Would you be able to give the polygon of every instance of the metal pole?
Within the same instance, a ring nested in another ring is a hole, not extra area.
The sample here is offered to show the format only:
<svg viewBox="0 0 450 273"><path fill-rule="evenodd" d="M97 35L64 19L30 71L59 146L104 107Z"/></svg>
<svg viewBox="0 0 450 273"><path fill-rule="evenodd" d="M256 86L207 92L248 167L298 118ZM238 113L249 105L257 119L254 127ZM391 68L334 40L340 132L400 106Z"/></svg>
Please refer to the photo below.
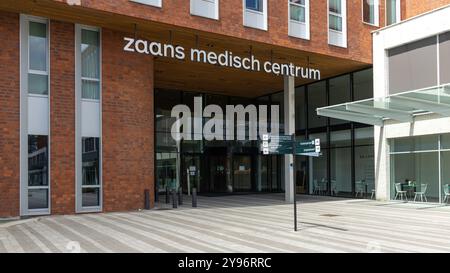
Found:
<svg viewBox="0 0 450 273"><path fill-rule="evenodd" d="M169 189L170 188L166 187L166 204L169 204L170 202Z"/></svg>
<svg viewBox="0 0 450 273"><path fill-rule="evenodd" d="M196 208L197 206L197 190L198 189L194 188L192 190L192 207Z"/></svg>
<svg viewBox="0 0 450 273"><path fill-rule="evenodd" d="M172 192L172 198L173 208L177 209L176 208L178 207L177 200L177 193L176 189L173 189Z"/></svg>
<svg viewBox="0 0 450 273"><path fill-rule="evenodd" d="M145 191L144 189L144 193L145 199L144 204L145 210L150 210L150 192L147 188Z"/></svg>
<svg viewBox="0 0 450 273"><path fill-rule="evenodd" d="M178 196L178 202L180 206L183 205L183 196L182 187L179 187Z"/></svg>
<svg viewBox="0 0 450 273"><path fill-rule="evenodd" d="M294 231L296 232L298 231L297 220L297 207L296 188L296 172L295 167L296 157L296 151L295 132L292 136L292 144L293 166L292 165L293 171L293 188L294 194L293 198L294 208Z"/></svg>

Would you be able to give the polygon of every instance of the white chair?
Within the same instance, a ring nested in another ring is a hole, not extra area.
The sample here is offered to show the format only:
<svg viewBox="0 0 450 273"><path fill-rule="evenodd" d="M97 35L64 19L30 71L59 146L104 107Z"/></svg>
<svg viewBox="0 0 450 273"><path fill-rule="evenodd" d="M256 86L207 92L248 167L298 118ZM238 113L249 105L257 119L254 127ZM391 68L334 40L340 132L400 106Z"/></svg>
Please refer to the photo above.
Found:
<svg viewBox="0 0 450 273"><path fill-rule="evenodd" d="M407 195L407 191L402 190L402 188L401 183L396 183L395 186L396 192L395 199L393 200L398 200L399 197L402 202L404 197L407 202L408 200Z"/></svg>
<svg viewBox="0 0 450 273"><path fill-rule="evenodd" d="M320 195L321 190L318 182L317 179L314 179L313 191L313 195Z"/></svg>
<svg viewBox="0 0 450 273"><path fill-rule="evenodd" d="M424 202L424 199L426 203L427 201L428 203L426 195L428 184L421 184L421 187L419 192L415 192L414 202L416 202L417 198L420 197L421 202Z"/></svg>
<svg viewBox="0 0 450 273"><path fill-rule="evenodd" d="M374 189L372 189L371 200L375 200L376 198L376 190Z"/></svg>
<svg viewBox="0 0 450 273"><path fill-rule="evenodd" d="M448 203L448 202L450 199L450 185L448 184L447 184L443 186L444 199L443 201L444 203Z"/></svg>
<svg viewBox="0 0 450 273"><path fill-rule="evenodd" d="M337 195L337 184L336 180L331 180L331 193L334 197L335 196Z"/></svg>
<svg viewBox="0 0 450 273"><path fill-rule="evenodd" d="M355 182L355 186L356 190L355 197L358 197L360 195L362 197L364 197L365 191L365 183L362 181L360 180Z"/></svg>

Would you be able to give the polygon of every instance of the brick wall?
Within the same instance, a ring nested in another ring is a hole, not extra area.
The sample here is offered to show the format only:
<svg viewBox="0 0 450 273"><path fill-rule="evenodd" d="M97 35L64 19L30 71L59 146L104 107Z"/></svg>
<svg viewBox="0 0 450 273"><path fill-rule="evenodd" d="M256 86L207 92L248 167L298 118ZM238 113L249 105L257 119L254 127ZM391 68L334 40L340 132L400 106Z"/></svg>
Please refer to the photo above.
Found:
<svg viewBox="0 0 450 273"><path fill-rule="evenodd" d="M432 10L450 4L450 0L402 0L404 1L404 5L402 11L404 11L404 13L402 17L404 19L410 18L415 16Z"/></svg>
<svg viewBox="0 0 450 273"><path fill-rule="evenodd" d="M153 204L154 166L153 96L153 59L149 56L122 52L124 34L103 29L102 35L103 51L102 55L103 61L102 71L103 79L102 101L103 113L102 121L103 145L103 202L105 211L117 211L144 208L144 190L149 189L151 193L151 199Z"/></svg>
<svg viewBox="0 0 450 273"><path fill-rule="evenodd" d="M52 214L66 214L75 212L75 81L74 24L55 21L51 21L50 26L50 42L51 94L50 99L51 119L50 126L51 132L51 204Z"/></svg>
<svg viewBox="0 0 450 273"><path fill-rule="evenodd" d="M349 47L345 49L335 47L328 44L328 14L326 0L310 0L311 16L311 40L308 41L288 36L288 0L269 0L268 31L263 31L243 26L243 0L233 0L219 1L220 20L213 20L197 16L190 15L190 1L170 0L163 0L163 7L159 8L132 2L128 0L103 1L95 0L82 0L80 6L92 9L131 16L142 19L166 23L172 25L229 36L301 50L334 56L368 63L372 63L371 54L371 31L377 28L362 23L362 0L347 0L348 35ZM385 0L380 0L381 10L380 15L384 13ZM384 14L380 21L381 26L384 26ZM67 2L67 0L53 0L59 2Z"/></svg>
<svg viewBox="0 0 450 273"><path fill-rule="evenodd" d="M10 217L19 215L20 204L19 199L20 180L19 173L20 132L19 131L20 115L19 66L19 15L0 11L0 41L2 41L0 48L0 148L0 217Z"/></svg>

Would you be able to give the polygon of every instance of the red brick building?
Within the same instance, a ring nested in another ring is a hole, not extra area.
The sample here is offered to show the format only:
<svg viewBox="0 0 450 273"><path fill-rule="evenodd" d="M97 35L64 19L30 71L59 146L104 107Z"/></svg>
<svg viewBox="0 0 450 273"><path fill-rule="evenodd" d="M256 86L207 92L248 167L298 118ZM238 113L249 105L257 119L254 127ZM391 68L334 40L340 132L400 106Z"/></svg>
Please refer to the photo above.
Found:
<svg viewBox="0 0 450 273"><path fill-rule="evenodd" d="M114 1L90 0L25 0L21 1L3 0L0 4L0 120L0 218L47 214L67 214L87 212L136 210L144 207L145 189L150 191L150 204L154 206L157 181L177 180L176 185L186 185L184 168L195 164L173 156L171 152L157 152L159 138L163 138L157 129L156 120L162 116L157 110L156 89L164 98L164 90L177 91L183 99L190 92L202 93L205 98L213 95L255 100L286 89L286 83L292 75L277 75L275 67L270 71L251 71L211 64L126 51L126 37L164 44L183 47L189 56L189 49L195 48L220 53L228 50L236 56L257 56L262 62L287 63L320 70L320 78L297 77L290 83L299 87L320 80L326 80L341 75L370 68L372 61L372 31L385 26L450 3L450 1L366 1L324 0L317 1L229 0L225 1L195 0L188 1L166 0L118 0ZM204 176L197 181L208 181L202 192L217 191L209 184L223 171L224 184L244 191L262 191L260 161L256 155L249 156L242 150L215 148L209 154L224 152L223 165L205 166L200 161L217 160L213 157L203 157L204 150L196 153L200 163L190 179L196 180L201 168ZM290 161L274 159L270 165L273 172L278 172ZM289 187L274 183L270 188L275 191L287 191ZM303 131L284 125L285 134L289 131L302 135ZM170 162L176 162L177 167L169 168ZM297 184L297 190L306 190Z"/></svg>

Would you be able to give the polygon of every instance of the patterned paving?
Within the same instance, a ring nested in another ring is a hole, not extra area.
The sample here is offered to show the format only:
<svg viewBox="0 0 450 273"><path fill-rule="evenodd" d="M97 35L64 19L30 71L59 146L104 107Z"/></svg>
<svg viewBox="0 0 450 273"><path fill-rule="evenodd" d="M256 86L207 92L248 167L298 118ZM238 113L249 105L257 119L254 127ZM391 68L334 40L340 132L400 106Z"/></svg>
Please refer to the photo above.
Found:
<svg viewBox="0 0 450 273"><path fill-rule="evenodd" d="M190 208L187 196L181 209L170 210L168 205L160 205L162 209L138 212L41 217L19 221L0 224L0 252L250 252L450 252L450 207L421 204L387 203L364 200L351 200L320 197L299 196L299 232L293 232L293 207L282 201L283 195L274 195L250 195L219 197L200 197L198 209Z"/></svg>

